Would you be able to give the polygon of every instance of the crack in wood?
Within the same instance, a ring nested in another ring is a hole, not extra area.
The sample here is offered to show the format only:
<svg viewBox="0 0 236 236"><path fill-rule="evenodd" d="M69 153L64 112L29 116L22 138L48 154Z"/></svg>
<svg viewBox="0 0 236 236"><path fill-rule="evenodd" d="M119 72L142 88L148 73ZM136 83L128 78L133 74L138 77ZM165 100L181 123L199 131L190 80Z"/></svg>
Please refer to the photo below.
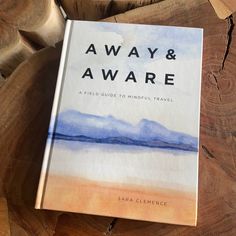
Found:
<svg viewBox="0 0 236 236"><path fill-rule="evenodd" d="M107 236L110 235L108 236L112 235L112 232L116 223L117 223L118 218L113 218L113 219L110 224L109 224L105 233L103 234Z"/></svg>
<svg viewBox="0 0 236 236"><path fill-rule="evenodd" d="M78 3L79 2L75 1L73 7L77 15L78 17L79 15L79 11L80 13L79 8Z"/></svg>
<svg viewBox="0 0 236 236"><path fill-rule="evenodd" d="M6 79L6 75L5 77L1 72L0 70L0 81L1 79L4 80Z"/></svg>
<svg viewBox="0 0 236 236"><path fill-rule="evenodd" d="M235 24L234 23L233 17L232 15L227 18L228 26L227 38L227 42L225 51L224 56L222 62L221 70L223 70L225 65L225 62L229 53L230 48L232 41L232 35L234 28Z"/></svg>
<svg viewBox="0 0 236 236"><path fill-rule="evenodd" d="M213 77L215 81L216 87L217 88L220 101L222 101L220 91L220 87L219 86L217 77L214 72L211 72L211 74Z"/></svg>
<svg viewBox="0 0 236 236"><path fill-rule="evenodd" d="M202 147L204 154L208 157L212 158L216 158L208 149L205 145L202 145Z"/></svg>
<svg viewBox="0 0 236 236"><path fill-rule="evenodd" d="M117 20L115 15L114 14L114 19L117 24Z"/></svg>
<svg viewBox="0 0 236 236"><path fill-rule="evenodd" d="M64 215L66 213L60 212L59 212L56 218L56 221L54 226L55 226L53 229L54 233L53 236L56 235L57 231L57 225L58 227L60 217Z"/></svg>
<svg viewBox="0 0 236 236"><path fill-rule="evenodd" d="M111 16L110 12L111 14L114 10L113 9L115 4L114 0L110 0L110 1L107 6L106 9L106 14L105 12L106 17L107 17Z"/></svg>
<svg viewBox="0 0 236 236"><path fill-rule="evenodd" d="M225 50L222 61L221 66L221 67L218 72L217 75L213 72L210 73L210 75L212 75L215 81L216 87L218 91L219 96L219 100L222 101L221 93L220 91L220 87L218 81L220 76L220 72L221 73L223 69L224 71L225 62L228 56L230 49L230 48L232 41L232 37L235 24L234 23L233 17L232 15L227 18L228 29L227 33L227 37Z"/></svg>

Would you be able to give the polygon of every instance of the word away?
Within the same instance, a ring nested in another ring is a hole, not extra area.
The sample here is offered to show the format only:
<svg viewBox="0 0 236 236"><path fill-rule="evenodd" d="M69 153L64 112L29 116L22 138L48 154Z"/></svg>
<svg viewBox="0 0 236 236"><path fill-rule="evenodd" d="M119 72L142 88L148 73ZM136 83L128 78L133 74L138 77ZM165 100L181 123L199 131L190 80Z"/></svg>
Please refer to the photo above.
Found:
<svg viewBox="0 0 236 236"><path fill-rule="evenodd" d="M118 46L116 49L114 45L112 45L109 49L109 46L108 45L104 45L106 55L109 56L112 54L115 56L116 56L119 54L121 47L122 46ZM140 57L138 49L135 46L131 48L128 54L128 57L134 56L138 58ZM175 52L173 49L169 49L167 50L166 59L169 60L175 60L176 58ZM86 51L85 54L92 53L95 55L97 54L96 48L95 48L94 44L90 44L90 45ZM153 59L155 55L158 50L158 48L153 48L155 49L149 48L147 48L148 51L150 55L150 58Z"/></svg>

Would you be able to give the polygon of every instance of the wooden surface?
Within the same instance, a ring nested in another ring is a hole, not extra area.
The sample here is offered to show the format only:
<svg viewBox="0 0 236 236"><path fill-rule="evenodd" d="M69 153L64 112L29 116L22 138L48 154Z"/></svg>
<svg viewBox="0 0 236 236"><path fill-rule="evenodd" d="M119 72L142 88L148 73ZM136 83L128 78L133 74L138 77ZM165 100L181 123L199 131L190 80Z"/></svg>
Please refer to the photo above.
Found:
<svg viewBox="0 0 236 236"><path fill-rule="evenodd" d="M6 77L10 75L18 65L30 56L35 51L28 41L25 40L16 29L0 21L0 36L1 34L0 43L0 71L4 77Z"/></svg>
<svg viewBox="0 0 236 236"><path fill-rule="evenodd" d="M58 1L60 2L62 6L65 10L67 14L69 19L80 20L97 20L110 16L120 13L142 6L147 5L158 2L162 1L164 0L112 0L114 1L108 0L62 0Z"/></svg>
<svg viewBox="0 0 236 236"><path fill-rule="evenodd" d="M231 236L236 235L236 87L236 29L234 29L234 19L236 15L226 20L219 20L209 2L202 0L166 0L159 3L139 8L105 20L107 21L130 22L140 23L200 27L204 27L204 54L203 65L200 142L199 194L198 224L197 228L139 221L119 219L106 217L48 211L33 209L38 182L54 91L60 56L61 45L44 49L36 53L17 68L9 78L0 84L0 159L1 163L0 180L0 195L7 199L11 235L17 236L34 235L50 235L95 236L108 235L131 236L155 236L159 235L178 236L201 235L205 236L216 235L222 235Z"/></svg>
<svg viewBox="0 0 236 236"><path fill-rule="evenodd" d="M236 11L236 1L234 0L209 0L211 3L217 14L219 18L224 19L232 14Z"/></svg>
<svg viewBox="0 0 236 236"><path fill-rule="evenodd" d="M8 216L8 209L7 202L5 198L1 198L0 196L0 234L1 236L5 235L6 236L10 235L10 228Z"/></svg>
<svg viewBox="0 0 236 236"><path fill-rule="evenodd" d="M0 0L0 74L6 78L14 71L17 66L38 49L47 46L54 46L55 44L63 39L65 24L65 20L56 4L54 0L29 0L25 1L7 0Z"/></svg>
<svg viewBox="0 0 236 236"><path fill-rule="evenodd" d="M8 0L7 1L1 0L0 3L0 19L7 24L19 30L30 39L38 44L42 46L52 46L59 41L63 39L64 27L65 24L64 19L59 9L56 5L54 0L28 0L24 1Z"/></svg>

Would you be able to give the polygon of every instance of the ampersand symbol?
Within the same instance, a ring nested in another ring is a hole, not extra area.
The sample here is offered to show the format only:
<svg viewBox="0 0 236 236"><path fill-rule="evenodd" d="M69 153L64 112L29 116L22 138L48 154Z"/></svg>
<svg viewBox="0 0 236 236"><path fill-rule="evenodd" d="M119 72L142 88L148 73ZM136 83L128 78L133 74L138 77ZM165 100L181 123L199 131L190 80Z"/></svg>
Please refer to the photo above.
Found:
<svg viewBox="0 0 236 236"><path fill-rule="evenodd" d="M169 60L175 60L176 58L176 54L173 53L175 53L173 49L169 49L167 53L166 58Z"/></svg>

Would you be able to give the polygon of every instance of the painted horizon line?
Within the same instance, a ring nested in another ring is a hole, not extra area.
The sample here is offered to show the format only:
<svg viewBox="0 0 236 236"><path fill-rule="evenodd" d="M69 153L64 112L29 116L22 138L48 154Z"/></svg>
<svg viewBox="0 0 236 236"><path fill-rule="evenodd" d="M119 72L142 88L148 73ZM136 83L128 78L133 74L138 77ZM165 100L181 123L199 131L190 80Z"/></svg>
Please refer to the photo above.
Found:
<svg viewBox="0 0 236 236"><path fill-rule="evenodd" d="M143 147L154 148L189 151L194 152L198 152L198 138L192 136L187 134L170 130L156 121L142 119L137 125L133 125L125 121L116 118L110 115L106 116L101 116L83 113L75 110L68 110L58 114L55 129L53 133L49 132L47 137L57 140L73 141L102 144L139 146Z"/></svg>

